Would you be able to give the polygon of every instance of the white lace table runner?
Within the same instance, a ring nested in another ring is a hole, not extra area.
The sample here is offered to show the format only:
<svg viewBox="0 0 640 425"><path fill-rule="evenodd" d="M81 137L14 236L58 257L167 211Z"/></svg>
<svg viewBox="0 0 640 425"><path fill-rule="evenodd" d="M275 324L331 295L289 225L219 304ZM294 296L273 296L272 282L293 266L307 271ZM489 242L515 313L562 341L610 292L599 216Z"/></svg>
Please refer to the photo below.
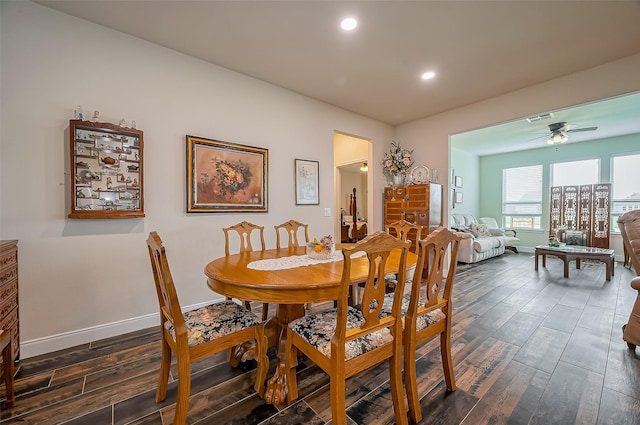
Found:
<svg viewBox="0 0 640 425"><path fill-rule="evenodd" d="M247 266L247 268L255 270L279 270L300 267L343 260L343 255L341 251L337 249L330 258L321 260L309 258L306 254L302 255L283 257L278 258L252 261ZM351 257L353 258L364 255L364 251Z"/></svg>

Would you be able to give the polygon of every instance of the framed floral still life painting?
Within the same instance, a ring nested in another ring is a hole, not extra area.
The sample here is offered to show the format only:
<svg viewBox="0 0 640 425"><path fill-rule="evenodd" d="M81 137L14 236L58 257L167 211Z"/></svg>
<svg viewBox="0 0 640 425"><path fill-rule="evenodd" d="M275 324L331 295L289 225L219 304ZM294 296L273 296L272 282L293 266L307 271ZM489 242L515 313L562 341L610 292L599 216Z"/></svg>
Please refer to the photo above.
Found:
<svg viewBox="0 0 640 425"><path fill-rule="evenodd" d="M187 213L206 212L268 212L268 149L260 148L191 136L187 135Z"/></svg>
<svg viewBox="0 0 640 425"><path fill-rule="evenodd" d="M295 185L296 205L319 205L319 162L310 160L295 159Z"/></svg>

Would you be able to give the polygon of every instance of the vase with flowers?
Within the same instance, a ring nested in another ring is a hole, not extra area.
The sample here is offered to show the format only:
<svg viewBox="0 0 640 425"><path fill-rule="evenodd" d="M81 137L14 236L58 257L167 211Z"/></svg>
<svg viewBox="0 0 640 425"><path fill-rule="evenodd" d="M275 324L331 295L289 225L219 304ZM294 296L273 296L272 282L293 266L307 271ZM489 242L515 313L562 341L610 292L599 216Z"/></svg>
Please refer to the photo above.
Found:
<svg viewBox="0 0 640 425"><path fill-rule="evenodd" d="M384 172L388 173L392 178L395 186L402 185L403 181L413 164L412 155L414 151L402 147L400 141L393 140L391 143L391 147L388 152L385 153L381 164L383 167Z"/></svg>
<svg viewBox="0 0 640 425"><path fill-rule="evenodd" d="M311 242L308 243L307 248L307 256L312 259L322 260L331 259L335 251L335 245L333 239L331 235L326 235L320 239L320 241L316 238Z"/></svg>

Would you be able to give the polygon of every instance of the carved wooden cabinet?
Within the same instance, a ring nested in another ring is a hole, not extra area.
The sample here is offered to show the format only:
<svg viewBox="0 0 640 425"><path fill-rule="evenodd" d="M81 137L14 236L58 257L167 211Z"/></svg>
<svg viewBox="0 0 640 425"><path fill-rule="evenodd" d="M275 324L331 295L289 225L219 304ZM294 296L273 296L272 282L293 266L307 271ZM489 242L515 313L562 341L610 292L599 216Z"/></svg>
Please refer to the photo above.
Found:
<svg viewBox="0 0 640 425"><path fill-rule="evenodd" d="M18 358L20 349L18 302L18 241L14 240L4 240L0 242L0 329L8 329L12 331L12 352L14 360ZM3 361L0 355L0 363Z"/></svg>
<svg viewBox="0 0 640 425"><path fill-rule="evenodd" d="M384 225L390 224L402 219L423 226L422 237L424 237L435 227L442 225L442 187L440 184L430 183L428 184L422 184L405 186L385 187L384 192ZM415 240L410 233L409 239ZM416 247L412 245L412 250Z"/></svg>
<svg viewBox="0 0 640 425"><path fill-rule="evenodd" d="M115 124L77 120L70 120L70 139L71 197L71 208L69 218L135 218L144 217L143 163L143 132L137 129L121 127Z"/></svg>

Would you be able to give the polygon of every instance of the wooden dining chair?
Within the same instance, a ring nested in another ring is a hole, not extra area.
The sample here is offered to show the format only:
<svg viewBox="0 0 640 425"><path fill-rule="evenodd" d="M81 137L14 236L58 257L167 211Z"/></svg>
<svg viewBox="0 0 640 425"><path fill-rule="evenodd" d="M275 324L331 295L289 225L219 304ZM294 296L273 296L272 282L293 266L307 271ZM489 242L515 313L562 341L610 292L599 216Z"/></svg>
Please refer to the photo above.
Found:
<svg viewBox="0 0 640 425"><path fill-rule="evenodd" d="M418 242L421 238L422 226L409 222L403 219L390 224L385 225L385 231L403 241L410 240L415 246L416 255L418 250ZM397 281L397 276L395 273L386 276L385 278L388 286L388 292L392 292L393 288ZM413 274L416 268L414 267L407 271L407 279L410 280L413 278Z"/></svg>
<svg viewBox="0 0 640 425"><path fill-rule="evenodd" d="M239 253L253 251L252 240L252 234L254 230L259 237L260 248L263 252L266 248L264 237L264 226L260 226L246 221L243 221L232 226L223 229L225 237L225 255L230 256L230 239L229 232L235 232L239 238ZM262 316L263 321L267 319L268 315L269 305L268 303L263 303ZM251 309L250 301L246 300L243 300L246 308Z"/></svg>
<svg viewBox="0 0 640 425"><path fill-rule="evenodd" d="M402 296L401 313L403 317L404 377L411 419L417 423L421 421L422 417L417 387L416 366L416 349L418 345L436 336L440 335L440 348L446 386L451 392L456 389L451 350L452 303L451 298L456 269L458 250L461 236L443 227L440 227L423 239L418 241L418 257L415 270L409 291ZM392 313L392 309L396 303L397 292L387 295L382 309L382 317ZM423 270L426 270L426 280L423 282Z"/></svg>
<svg viewBox="0 0 640 425"><path fill-rule="evenodd" d="M12 334L11 330L0 330L0 350L2 354L3 365L2 370L2 376L5 382L6 396L5 406L9 408L13 407L15 401L14 380L14 362L12 350Z"/></svg>
<svg viewBox="0 0 640 425"><path fill-rule="evenodd" d="M259 237L260 247L263 252L266 248L264 237L264 227L245 221L243 221L227 228L222 228L225 235L225 255L230 255L230 241L229 232L236 232L240 239L239 251L240 253L254 250L252 244L252 234L255 230Z"/></svg>
<svg viewBox="0 0 640 425"><path fill-rule="evenodd" d="M400 311L407 254L410 244L383 232L377 232L351 247L343 249L344 261L340 287L336 296L338 307L310 314L290 322L287 328L285 369L289 403L298 398L296 371L298 349L330 376L330 393L332 420L333 425L346 425L345 386L346 379L379 363L388 359L391 389L396 424L407 424L402 381L402 328ZM385 318L379 318L385 295L384 285L377 284L383 280L388 259L394 249L400 250L399 273L401 278L396 290L398 300ZM360 301L363 309L349 306L349 291L352 267L360 267L361 261L366 261L368 270L366 282ZM366 258L354 258L360 253L364 253Z"/></svg>
<svg viewBox="0 0 640 425"><path fill-rule="evenodd" d="M285 230L288 236L288 247L296 247L300 246L298 236L298 232L300 228L304 229L304 239L305 245L309 243L308 225L299 222L295 220L291 219L279 225L274 226L276 234L276 248L281 248L281 229Z"/></svg>
<svg viewBox="0 0 640 425"><path fill-rule="evenodd" d="M279 225L274 226L276 234L276 248L281 248L281 229L285 229L288 237L287 247L299 247L300 245L298 237L299 229L304 229L304 237L305 247L310 241L308 231L308 224L304 224L295 220L291 219ZM306 304L305 306L306 310L311 308L311 304Z"/></svg>
<svg viewBox="0 0 640 425"><path fill-rule="evenodd" d="M177 425L185 424L188 410L191 383L190 364L195 361L218 352L231 349L247 341L255 340L256 359L258 364L254 389L262 397L264 393L264 384L269 363L266 353L268 343L264 331L264 324L257 316L239 304L229 300L216 303L183 313L181 307L170 270L164 246L157 232L150 232L147 243L160 310L160 322L162 355L156 399L156 403L163 401L166 397L172 353L176 355L178 371L178 390L175 414L173 423Z"/></svg>
<svg viewBox="0 0 640 425"><path fill-rule="evenodd" d="M385 226L385 231L393 236L397 237L403 241L411 240L413 245L415 242L415 251L417 254L418 248L418 242L421 238L422 226L417 224L411 223L403 219L392 223ZM411 232L411 236L409 235Z"/></svg>

